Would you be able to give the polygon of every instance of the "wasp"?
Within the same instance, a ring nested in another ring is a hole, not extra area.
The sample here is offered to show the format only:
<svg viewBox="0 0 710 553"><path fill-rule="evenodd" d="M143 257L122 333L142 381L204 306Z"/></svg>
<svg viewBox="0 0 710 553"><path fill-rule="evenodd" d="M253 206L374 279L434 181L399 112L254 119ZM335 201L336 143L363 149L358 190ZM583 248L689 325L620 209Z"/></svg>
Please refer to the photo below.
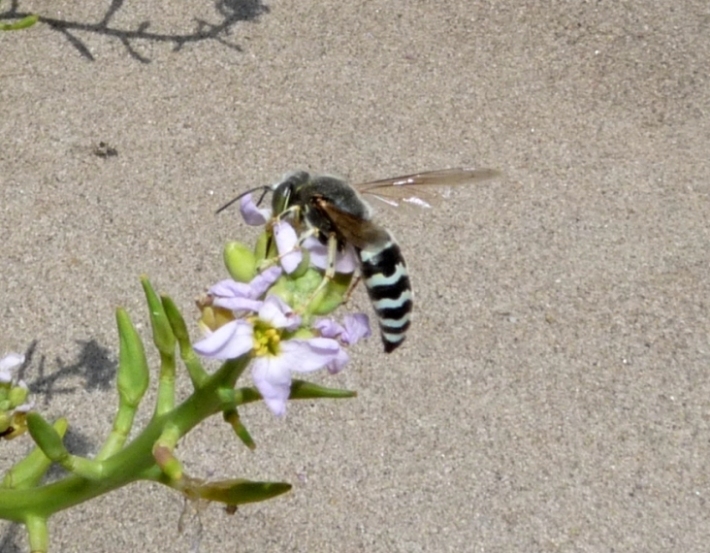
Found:
<svg viewBox="0 0 710 553"><path fill-rule="evenodd" d="M328 245L329 257L325 278L332 279L335 274L335 253L348 245L354 248L359 258L360 274L377 317L385 352L392 352L404 342L410 324L413 305L413 292L405 260L400 247L391 232L373 220L373 210L360 194L367 194L391 206L408 204L423 208L432 207L422 187L444 187L480 181L497 176L500 172L490 169L451 168L413 174L352 185L337 177L326 175L316 175L303 171L295 171L287 174L276 184L257 187L240 195L221 207L219 213L247 194L260 190L272 193L272 212L275 217L291 220L299 226L304 226L323 243Z"/></svg>

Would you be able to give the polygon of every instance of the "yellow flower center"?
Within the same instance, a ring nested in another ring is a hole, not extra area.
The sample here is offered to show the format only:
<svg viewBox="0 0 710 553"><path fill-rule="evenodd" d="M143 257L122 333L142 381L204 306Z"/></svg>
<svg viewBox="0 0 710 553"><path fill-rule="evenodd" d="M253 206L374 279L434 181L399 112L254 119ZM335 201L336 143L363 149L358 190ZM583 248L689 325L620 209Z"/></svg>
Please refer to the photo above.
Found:
<svg viewBox="0 0 710 553"><path fill-rule="evenodd" d="M253 354L256 356L263 356L268 355L277 356L280 352L280 344L282 336L282 331L272 327L262 321L254 321L254 347Z"/></svg>

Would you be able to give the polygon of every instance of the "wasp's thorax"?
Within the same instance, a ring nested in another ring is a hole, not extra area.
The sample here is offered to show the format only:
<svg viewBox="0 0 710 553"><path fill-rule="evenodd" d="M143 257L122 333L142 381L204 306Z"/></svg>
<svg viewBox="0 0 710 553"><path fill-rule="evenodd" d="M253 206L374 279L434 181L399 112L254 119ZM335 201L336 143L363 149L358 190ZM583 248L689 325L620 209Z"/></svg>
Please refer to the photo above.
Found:
<svg viewBox="0 0 710 553"><path fill-rule="evenodd" d="M363 221L370 221L372 211L370 207L351 186L341 179L332 176L322 175L312 175L304 171L299 171L288 174L274 189L272 203L273 213L278 215L292 211L293 218L300 222L304 222L310 228L318 229L320 236L324 238L331 234L335 235L342 243L347 241L337 224L322 211L318 206L326 203L355 219Z"/></svg>

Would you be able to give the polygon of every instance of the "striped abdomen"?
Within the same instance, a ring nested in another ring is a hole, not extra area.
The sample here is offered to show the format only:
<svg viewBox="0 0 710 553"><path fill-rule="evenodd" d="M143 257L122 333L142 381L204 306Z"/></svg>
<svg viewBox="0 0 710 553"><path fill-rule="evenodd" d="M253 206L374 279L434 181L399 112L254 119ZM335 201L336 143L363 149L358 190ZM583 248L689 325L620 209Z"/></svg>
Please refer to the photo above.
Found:
<svg viewBox="0 0 710 553"><path fill-rule="evenodd" d="M376 245L370 245L363 249L358 251L361 263L361 273L369 296L379 320L380 330L385 352L389 353L398 347L404 340L411 321L412 301L413 296L405 261L402 256L400 248L389 233L387 233L388 240Z"/></svg>

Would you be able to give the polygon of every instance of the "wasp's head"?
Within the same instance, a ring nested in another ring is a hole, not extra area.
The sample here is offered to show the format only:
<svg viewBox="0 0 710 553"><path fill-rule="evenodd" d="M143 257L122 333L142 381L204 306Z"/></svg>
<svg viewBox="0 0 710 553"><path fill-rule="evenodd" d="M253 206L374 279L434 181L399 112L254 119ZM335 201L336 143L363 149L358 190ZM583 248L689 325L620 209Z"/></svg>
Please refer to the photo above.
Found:
<svg viewBox="0 0 710 553"><path fill-rule="evenodd" d="M272 186L271 189L273 191L272 208L274 215L282 214L295 206L300 206L304 203L300 192L305 185L309 183L311 178L310 174L304 171L295 171L286 174L280 182Z"/></svg>

